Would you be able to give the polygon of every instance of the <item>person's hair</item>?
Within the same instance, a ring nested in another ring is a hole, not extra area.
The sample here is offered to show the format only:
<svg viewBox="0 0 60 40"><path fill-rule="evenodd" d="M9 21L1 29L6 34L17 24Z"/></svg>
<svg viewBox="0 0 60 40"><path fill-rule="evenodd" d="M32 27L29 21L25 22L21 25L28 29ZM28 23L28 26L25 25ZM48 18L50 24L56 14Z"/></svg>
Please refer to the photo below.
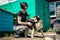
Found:
<svg viewBox="0 0 60 40"><path fill-rule="evenodd" d="M25 9L25 6L29 7L28 6L26 2L21 2L20 5L22 9Z"/></svg>

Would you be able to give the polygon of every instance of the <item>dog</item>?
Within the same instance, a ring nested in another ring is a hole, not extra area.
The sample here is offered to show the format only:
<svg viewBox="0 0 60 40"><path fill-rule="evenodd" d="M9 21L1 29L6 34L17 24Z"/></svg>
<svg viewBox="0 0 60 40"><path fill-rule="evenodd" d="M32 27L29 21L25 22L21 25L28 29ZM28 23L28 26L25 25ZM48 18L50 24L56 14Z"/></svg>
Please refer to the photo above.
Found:
<svg viewBox="0 0 60 40"><path fill-rule="evenodd" d="M31 19L27 21L32 23L32 25L30 29L31 29L31 38L34 38L33 33L34 35L34 30L43 29L41 28L43 28L42 23L42 22L39 17L40 16L36 16ZM42 31L43 30L41 30L41 31ZM43 35L43 34L42 33L42 35Z"/></svg>

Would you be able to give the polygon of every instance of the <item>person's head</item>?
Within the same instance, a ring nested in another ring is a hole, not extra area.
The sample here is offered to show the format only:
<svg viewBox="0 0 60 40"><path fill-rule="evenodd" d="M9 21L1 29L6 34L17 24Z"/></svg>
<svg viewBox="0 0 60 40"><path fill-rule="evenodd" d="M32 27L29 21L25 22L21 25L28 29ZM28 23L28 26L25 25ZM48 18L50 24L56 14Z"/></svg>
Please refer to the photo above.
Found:
<svg viewBox="0 0 60 40"><path fill-rule="evenodd" d="M28 7L27 3L25 2L21 2L20 5L22 9L26 10Z"/></svg>

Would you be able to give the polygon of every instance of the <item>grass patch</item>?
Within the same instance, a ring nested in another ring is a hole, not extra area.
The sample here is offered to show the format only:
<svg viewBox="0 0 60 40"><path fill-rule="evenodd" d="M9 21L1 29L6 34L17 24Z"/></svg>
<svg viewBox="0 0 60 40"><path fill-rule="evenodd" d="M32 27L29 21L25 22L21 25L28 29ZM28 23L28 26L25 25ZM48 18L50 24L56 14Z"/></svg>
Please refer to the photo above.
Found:
<svg viewBox="0 0 60 40"><path fill-rule="evenodd" d="M55 32L51 27L48 31L47 29L47 32Z"/></svg>

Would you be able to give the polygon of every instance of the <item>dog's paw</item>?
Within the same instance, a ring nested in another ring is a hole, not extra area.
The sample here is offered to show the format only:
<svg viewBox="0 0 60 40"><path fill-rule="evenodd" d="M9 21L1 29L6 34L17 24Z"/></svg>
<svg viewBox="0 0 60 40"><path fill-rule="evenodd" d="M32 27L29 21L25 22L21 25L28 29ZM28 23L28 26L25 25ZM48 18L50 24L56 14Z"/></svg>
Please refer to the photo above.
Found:
<svg viewBox="0 0 60 40"><path fill-rule="evenodd" d="M34 38L34 36L31 36L31 38Z"/></svg>

